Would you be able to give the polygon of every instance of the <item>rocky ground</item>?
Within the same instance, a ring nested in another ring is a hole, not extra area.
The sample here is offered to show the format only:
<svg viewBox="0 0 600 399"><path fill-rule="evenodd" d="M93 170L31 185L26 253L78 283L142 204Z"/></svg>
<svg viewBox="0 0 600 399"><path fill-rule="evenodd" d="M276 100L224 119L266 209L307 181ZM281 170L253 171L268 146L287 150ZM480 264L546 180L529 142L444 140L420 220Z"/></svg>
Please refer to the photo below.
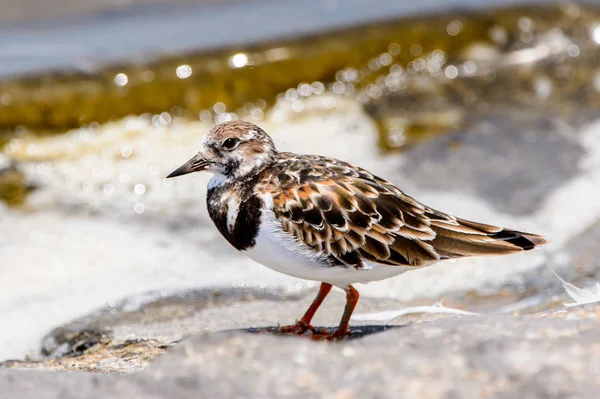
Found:
<svg viewBox="0 0 600 399"><path fill-rule="evenodd" d="M308 299L282 301L263 298L204 310L191 318L205 326L206 332L196 332L174 347L164 346L164 337L174 332L154 319L148 328L156 335L142 339L130 338L117 325L113 332L107 332L88 348L73 341L89 339L81 336L70 341L72 352L61 358L33 365L37 368L102 372L103 375L35 370L0 369L0 385L5 398L114 398L133 397L156 398L185 398L200 394L206 397L323 397L329 398L398 397L444 398L450 397L531 398L595 398L600 384L600 305L590 305L520 316L497 314L443 318L434 320L416 319L386 326L354 325L354 338L338 343L315 342L305 337L285 337L264 333L251 333L244 327L271 322L276 314L297 314ZM318 320L331 325L342 306L341 295L337 295ZM129 320L128 331L136 331L144 320ZM176 331L190 330L190 319L183 318ZM31 363L16 362L3 365L17 368L32 367ZM166 351L164 355L145 371L152 358ZM134 371L132 374L105 374L113 371ZM367 308L383 306L366 301ZM56 338L65 332L54 332ZM112 341L119 334L118 344ZM88 331L92 336L99 331Z"/></svg>

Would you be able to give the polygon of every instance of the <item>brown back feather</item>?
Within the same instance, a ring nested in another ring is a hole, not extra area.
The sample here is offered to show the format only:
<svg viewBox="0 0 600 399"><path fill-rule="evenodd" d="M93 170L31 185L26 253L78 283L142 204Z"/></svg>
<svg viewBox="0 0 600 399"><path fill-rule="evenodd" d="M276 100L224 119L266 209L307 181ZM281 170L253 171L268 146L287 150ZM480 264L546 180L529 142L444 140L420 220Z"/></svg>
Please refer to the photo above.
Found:
<svg viewBox="0 0 600 399"><path fill-rule="evenodd" d="M503 255L531 249L547 242L544 238L536 235L460 219L427 207L408 196L391 184L358 167L330 158L306 155L301 158L289 153L280 153L278 163L265 173L261 181L256 187L256 194L273 196L273 213L281 221L283 229L308 246L328 257L332 264L342 264L358 268L365 267L364 261L392 265L419 266L443 259L481 255Z"/></svg>

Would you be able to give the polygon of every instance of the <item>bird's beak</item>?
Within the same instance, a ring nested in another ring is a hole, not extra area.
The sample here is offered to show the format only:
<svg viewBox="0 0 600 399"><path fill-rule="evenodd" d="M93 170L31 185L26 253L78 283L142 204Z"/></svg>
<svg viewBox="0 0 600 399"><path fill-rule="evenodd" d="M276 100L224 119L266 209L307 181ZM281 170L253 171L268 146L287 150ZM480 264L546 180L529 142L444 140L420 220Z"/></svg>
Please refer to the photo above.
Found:
<svg viewBox="0 0 600 399"><path fill-rule="evenodd" d="M175 177L187 174L194 172L205 170L208 166L210 162L207 161L198 154L189 160L181 166L168 175L167 178Z"/></svg>

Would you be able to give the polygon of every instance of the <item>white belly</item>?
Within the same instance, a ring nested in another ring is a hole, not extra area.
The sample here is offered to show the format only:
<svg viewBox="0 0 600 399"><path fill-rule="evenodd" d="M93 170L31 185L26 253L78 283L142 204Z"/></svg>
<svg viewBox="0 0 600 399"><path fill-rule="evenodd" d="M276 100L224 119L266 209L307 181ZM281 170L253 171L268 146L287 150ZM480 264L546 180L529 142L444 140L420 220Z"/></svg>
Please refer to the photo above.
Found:
<svg viewBox="0 0 600 399"><path fill-rule="evenodd" d="M368 268L358 270L352 267L330 266L307 246L298 242L293 236L281 230L280 226L271 211L265 211L261 219L262 223L257 237L255 246L244 252L253 260L265 266L282 273L303 279L326 282L341 288L345 288L349 285L355 283L366 283L392 277L416 268L405 266L394 266L384 265L367 262Z"/></svg>

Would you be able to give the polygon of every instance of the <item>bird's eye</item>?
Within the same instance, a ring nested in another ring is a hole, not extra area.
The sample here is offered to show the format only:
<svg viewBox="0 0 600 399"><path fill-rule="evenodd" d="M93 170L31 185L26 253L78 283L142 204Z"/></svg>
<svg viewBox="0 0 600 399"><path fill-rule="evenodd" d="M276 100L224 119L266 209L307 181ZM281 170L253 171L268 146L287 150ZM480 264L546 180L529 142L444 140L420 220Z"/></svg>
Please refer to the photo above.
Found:
<svg viewBox="0 0 600 399"><path fill-rule="evenodd" d="M238 140L230 137L230 138L225 139L222 143L222 147L227 150L231 150L235 148L237 146L238 142Z"/></svg>

